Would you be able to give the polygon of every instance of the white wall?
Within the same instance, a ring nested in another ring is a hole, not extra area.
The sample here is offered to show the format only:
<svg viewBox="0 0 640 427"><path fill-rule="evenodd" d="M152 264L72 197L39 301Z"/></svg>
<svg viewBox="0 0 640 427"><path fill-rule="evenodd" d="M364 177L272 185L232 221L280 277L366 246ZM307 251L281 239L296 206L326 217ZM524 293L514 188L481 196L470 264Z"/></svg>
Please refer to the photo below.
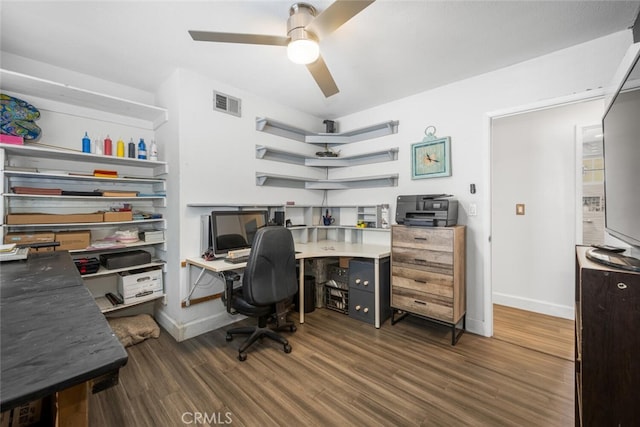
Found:
<svg viewBox="0 0 640 427"><path fill-rule="evenodd" d="M169 267L167 284L168 304L157 315L158 321L179 341L222 326L239 318L227 314L220 299L182 308L181 303L186 297L195 278L195 273L188 277L188 269L180 267L180 262L186 258L200 256L200 217L210 213L213 205L283 205L288 199L300 204L319 204L323 193L316 191L255 186L255 171L268 171L283 174L308 175L310 171L298 166L255 159L255 144L264 144L300 152L310 148L302 144L255 131L255 118L265 116L307 129L322 129L322 120L268 101L186 69L178 69L157 92L159 103L169 109L170 123L161 129L161 136L168 144L167 150L170 173L168 191L170 232ZM213 90L242 99L242 118L213 110ZM191 297L195 298L223 291L223 280L215 274L207 274ZM189 204L210 204L206 207L194 207Z"/></svg>
<svg viewBox="0 0 640 427"><path fill-rule="evenodd" d="M396 167L400 175L398 188L333 192L330 197L330 203L360 203L383 200L395 206L394 199L401 194L452 193L460 202L459 223L467 225L467 326L470 331L490 335L492 326L484 322L492 315L485 313L486 301L491 299L489 276L490 199L488 117L493 111L509 109L597 89L608 84L632 39L630 31L624 31L529 61L422 93L338 119L341 129L346 130L390 119L400 120L399 133L393 137L393 144L400 146L399 159ZM450 136L452 140L452 177L412 181L410 167L410 144L423 140L425 128L431 125L437 128L437 136ZM470 218L466 212L470 203L476 203L478 215ZM476 183L477 194L469 194L470 183ZM387 144L392 142L376 140L368 144Z"/></svg>

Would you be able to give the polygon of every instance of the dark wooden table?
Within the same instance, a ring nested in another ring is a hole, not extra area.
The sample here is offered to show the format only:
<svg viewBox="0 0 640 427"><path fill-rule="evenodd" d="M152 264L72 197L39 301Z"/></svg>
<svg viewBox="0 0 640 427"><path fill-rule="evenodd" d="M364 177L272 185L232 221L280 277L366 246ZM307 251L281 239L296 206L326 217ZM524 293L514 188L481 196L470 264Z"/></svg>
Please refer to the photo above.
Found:
<svg viewBox="0 0 640 427"><path fill-rule="evenodd" d="M76 401L80 399L86 411L86 394L92 384L96 388L106 388L105 383L115 383L119 368L125 365L128 357L126 351L112 331L85 285L67 251L30 254L28 260L4 262L0 264L0 410L4 411L25 403L48 396L57 395L59 406L67 400ZM107 379L98 386L97 378ZM61 407L58 411L58 417L65 410ZM81 414L81 419L86 419L86 414Z"/></svg>

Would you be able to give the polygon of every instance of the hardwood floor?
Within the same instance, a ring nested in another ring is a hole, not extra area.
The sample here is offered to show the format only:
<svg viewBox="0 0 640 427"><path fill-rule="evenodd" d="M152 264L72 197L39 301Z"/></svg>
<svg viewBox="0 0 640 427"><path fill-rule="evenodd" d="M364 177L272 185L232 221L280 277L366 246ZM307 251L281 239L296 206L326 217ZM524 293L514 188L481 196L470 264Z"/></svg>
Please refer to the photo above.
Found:
<svg viewBox="0 0 640 427"><path fill-rule="evenodd" d="M518 309L510 307L494 304L494 338L559 357L572 361L574 360L574 321Z"/></svg>
<svg viewBox="0 0 640 427"><path fill-rule="evenodd" d="M90 426L168 426L229 424L240 426L462 426L568 426L574 423L573 362L496 339L464 333L455 347L451 346L449 329L411 316L393 326L387 321L380 329L326 309L316 309L294 333L288 334L293 352L285 355L280 345L266 339L250 348L246 362L237 361L237 348L243 337L226 342L224 330L217 330L180 343L163 331L159 339L152 339L128 348L129 362L121 371L120 384L90 397ZM241 324L252 324L247 318Z"/></svg>

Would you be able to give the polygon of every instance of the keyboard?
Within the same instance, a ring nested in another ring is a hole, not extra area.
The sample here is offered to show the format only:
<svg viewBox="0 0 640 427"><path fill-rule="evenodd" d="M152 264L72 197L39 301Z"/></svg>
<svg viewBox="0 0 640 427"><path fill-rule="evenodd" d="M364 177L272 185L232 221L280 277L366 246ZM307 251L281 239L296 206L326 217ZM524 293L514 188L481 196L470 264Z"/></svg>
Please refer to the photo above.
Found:
<svg viewBox="0 0 640 427"><path fill-rule="evenodd" d="M227 257L230 258L245 257L249 256L251 249L252 248L245 248L243 249L231 250L227 252Z"/></svg>
<svg viewBox="0 0 640 427"><path fill-rule="evenodd" d="M225 261L231 263L236 264L240 263L244 263L248 261L249 256L237 256L232 258L230 257L225 257Z"/></svg>

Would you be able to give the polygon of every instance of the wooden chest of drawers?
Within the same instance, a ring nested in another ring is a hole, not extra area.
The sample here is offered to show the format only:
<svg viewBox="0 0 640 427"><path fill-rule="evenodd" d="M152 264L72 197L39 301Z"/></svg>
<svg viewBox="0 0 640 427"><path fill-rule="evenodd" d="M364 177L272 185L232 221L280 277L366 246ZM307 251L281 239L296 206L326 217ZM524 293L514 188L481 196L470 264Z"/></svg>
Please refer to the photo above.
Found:
<svg viewBox="0 0 640 427"><path fill-rule="evenodd" d="M392 254L391 305L393 309L392 324L408 314L418 315L452 327L452 345L456 342L459 336L456 332L457 323L463 323L460 335L464 329L466 317L465 258L465 226L441 227L414 227L398 225L392 227ZM396 319L396 314L402 316Z"/></svg>

